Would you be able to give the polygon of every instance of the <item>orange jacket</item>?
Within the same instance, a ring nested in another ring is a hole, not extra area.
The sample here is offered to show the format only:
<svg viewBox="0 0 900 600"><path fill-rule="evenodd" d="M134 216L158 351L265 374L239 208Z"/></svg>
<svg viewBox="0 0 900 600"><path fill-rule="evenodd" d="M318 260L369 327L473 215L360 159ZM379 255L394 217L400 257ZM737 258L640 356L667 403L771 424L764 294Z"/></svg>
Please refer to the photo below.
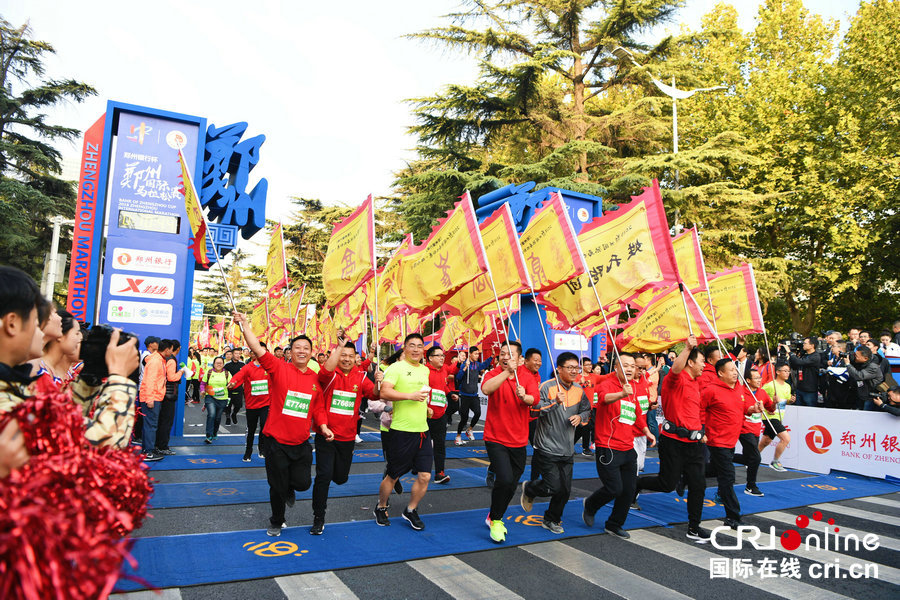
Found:
<svg viewBox="0 0 900 600"><path fill-rule="evenodd" d="M167 377L165 360L157 351L146 358L144 374L140 388L140 400L143 402L152 402L163 401L165 394Z"/></svg>

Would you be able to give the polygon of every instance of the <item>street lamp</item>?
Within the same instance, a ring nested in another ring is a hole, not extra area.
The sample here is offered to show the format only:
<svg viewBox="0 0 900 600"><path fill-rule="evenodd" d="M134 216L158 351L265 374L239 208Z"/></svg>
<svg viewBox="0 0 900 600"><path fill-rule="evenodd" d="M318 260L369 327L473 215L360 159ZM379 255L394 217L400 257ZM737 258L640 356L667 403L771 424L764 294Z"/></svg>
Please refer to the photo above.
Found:
<svg viewBox="0 0 900 600"><path fill-rule="evenodd" d="M675 76L672 77L672 85L670 86L664 83L650 75L650 79L659 90L673 100L673 153L678 154L677 100L689 98L698 92L721 90L726 89L726 86L717 86L687 90L683 90L675 88ZM637 67L643 67L635 59L633 55L625 48L618 46L611 51L619 60L627 60ZM676 189L679 189L678 172L676 168Z"/></svg>

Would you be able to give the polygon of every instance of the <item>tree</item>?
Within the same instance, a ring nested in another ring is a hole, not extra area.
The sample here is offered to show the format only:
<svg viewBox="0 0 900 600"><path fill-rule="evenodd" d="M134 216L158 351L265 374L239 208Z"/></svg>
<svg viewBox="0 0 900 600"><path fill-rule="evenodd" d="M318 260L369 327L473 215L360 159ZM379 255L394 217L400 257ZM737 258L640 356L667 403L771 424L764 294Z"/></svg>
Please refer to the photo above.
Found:
<svg viewBox="0 0 900 600"><path fill-rule="evenodd" d="M97 92L90 86L72 79L59 80L45 79L44 56L55 51L49 43L32 39L28 24L15 28L0 17L0 262L21 268L37 279L41 278L45 252L49 249L51 232L46 219L58 215L70 217L74 215L75 186L56 177L61 171L61 153L50 143L58 140L71 141L78 137L80 130L47 123L45 110L65 100L81 101Z"/></svg>
<svg viewBox="0 0 900 600"><path fill-rule="evenodd" d="M223 261L227 282L239 312L249 313L262 298L265 276L263 267L247 264L248 254L239 248L231 251ZM199 281L200 289L194 291L194 300L204 303L204 313L218 315L230 315L232 311L225 285L218 267L214 266L209 272L201 275Z"/></svg>

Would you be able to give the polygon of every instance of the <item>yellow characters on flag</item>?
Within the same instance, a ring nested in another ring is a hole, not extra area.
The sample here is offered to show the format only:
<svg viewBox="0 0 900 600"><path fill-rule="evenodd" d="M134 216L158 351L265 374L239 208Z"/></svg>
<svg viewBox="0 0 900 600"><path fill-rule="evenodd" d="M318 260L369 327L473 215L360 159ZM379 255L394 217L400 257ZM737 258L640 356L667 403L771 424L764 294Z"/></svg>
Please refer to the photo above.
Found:
<svg viewBox="0 0 900 600"><path fill-rule="evenodd" d="M252 330L260 340L266 341L269 328L268 301L264 297L254 308L250 316L250 321Z"/></svg>
<svg viewBox="0 0 900 600"><path fill-rule="evenodd" d="M283 228L280 221L273 230L270 240L267 256L266 268L267 292L270 297L276 297L287 286L288 278L284 249Z"/></svg>
<svg viewBox="0 0 900 600"><path fill-rule="evenodd" d="M638 351L658 353L666 350L678 342L686 340L691 333L702 339L711 337L712 333L703 323L699 307L688 297L685 301L676 285L666 293L657 297L633 319L624 325L624 329L617 337L617 344L623 351L630 352ZM690 315L690 325L687 320L685 304Z"/></svg>
<svg viewBox="0 0 900 600"><path fill-rule="evenodd" d="M181 170L182 187L181 191L185 199L185 206L187 218L190 225L193 239L189 246L192 251L196 263L200 265L205 269L209 269L210 263L207 257L208 252L206 240L207 228L201 205L189 173L185 158L180 150L178 150L178 159Z"/></svg>
<svg viewBox="0 0 900 600"><path fill-rule="evenodd" d="M371 194L364 203L348 217L335 226L331 236L323 264L322 277L325 296L329 305L336 306L373 276L375 272L374 200Z"/></svg>
<svg viewBox="0 0 900 600"><path fill-rule="evenodd" d="M696 228L691 228L686 230L671 240L680 279L687 289L705 288L706 282L703 264L703 259L698 234ZM628 303L639 308L644 307L657 295L668 291L652 288L643 292Z"/></svg>

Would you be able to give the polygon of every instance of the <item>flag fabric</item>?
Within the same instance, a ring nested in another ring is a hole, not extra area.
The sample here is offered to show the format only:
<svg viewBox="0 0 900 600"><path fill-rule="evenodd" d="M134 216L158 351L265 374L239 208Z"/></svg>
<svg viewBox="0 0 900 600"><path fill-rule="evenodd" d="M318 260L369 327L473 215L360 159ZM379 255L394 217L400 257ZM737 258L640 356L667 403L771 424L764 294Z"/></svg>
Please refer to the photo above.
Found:
<svg viewBox="0 0 900 600"><path fill-rule="evenodd" d="M366 286L361 286L351 295L334 308L334 319L337 327L342 327L345 329L349 329L353 327L364 313L366 305Z"/></svg>
<svg viewBox="0 0 900 600"><path fill-rule="evenodd" d="M665 351L673 345L688 338L691 331L700 339L708 339L713 333L704 324L700 309L690 296L686 296L684 302L677 286L652 301L631 320L624 324L622 332L616 338L617 346L624 351L629 352L636 351L657 353ZM685 312L685 301L691 316L690 329Z"/></svg>
<svg viewBox="0 0 900 600"><path fill-rule="evenodd" d="M584 273L578 252L575 233L560 195L554 193L535 213L520 238L520 246L530 280L535 292L549 291Z"/></svg>
<svg viewBox="0 0 900 600"><path fill-rule="evenodd" d="M268 305L268 300L264 297L254 308L251 314L250 319L252 330L259 340L266 340L269 328Z"/></svg>
<svg viewBox="0 0 900 600"><path fill-rule="evenodd" d="M672 239L672 246L680 278L685 287L689 289L706 288L706 277L703 264L703 259L698 234L696 228L691 228ZM643 308L656 296L667 291L655 288L644 291L628 303L632 306Z"/></svg>
<svg viewBox="0 0 900 600"><path fill-rule="evenodd" d="M407 235L385 265L378 271L377 276L366 284L366 307L377 319L376 326L383 327L393 315L395 311L399 310L400 298L398 283L400 264L403 259L404 252L412 246L412 235ZM374 292L377 284L377 294Z"/></svg>
<svg viewBox="0 0 900 600"><path fill-rule="evenodd" d="M299 330L312 339L317 335L318 327L317 305L311 304L307 306L305 321L303 328Z"/></svg>
<svg viewBox="0 0 900 600"><path fill-rule="evenodd" d="M277 297L287 285L288 277L285 256L282 224L279 222L273 230L270 240L267 256L266 268L267 292L270 297Z"/></svg>
<svg viewBox="0 0 900 600"><path fill-rule="evenodd" d="M702 309L708 322L715 314L715 325L720 336L740 334L762 333L764 329L762 312L751 265L743 263L737 267L716 274L708 279L709 291L712 296L712 309L710 309L709 296L705 288L696 288L692 294L696 302Z"/></svg>
<svg viewBox="0 0 900 600"><path fill-rule="evenodd" d="M583 227L577 238L589 272L568 281L564 285L540 295L538 301L570 328L600 311L597 301L597 295L605 308L621 302L627 302L646 289L665 287L678 282L678 272L658 184L655 179L653 185L629 203L594 220Z"/></svg>
<svg viewBox="0 0 900 600"><path fill-rule="evenodd" d="M323 264L322 277L325 296L329 305L336 306L374 276L375 258L374 205L373 196L369 195L365 202L349 216L336 225L333 230Z"/></svg>
<svg viewBox="0 0 900 600"><path fill-rule="evenodd" d="M203 325L199 333L198 338L198 345L201 345L201 348L210 347L210 330L209 321L208 317L204 317Z"/></svg>
<svg viewBox="0 0 900 600"><path fill-rule="evenodd" d="M488 270L478 228L477 218L469 195L465 194L445 219L441 219L428 238L422 245L405 250L399 265L398 289L400 306L421 315L433 312L462 287Z"/></svg>
<svg viewBox="0 0 900 600"><path fill-rule="evenodd" d="M494 291L491 286L491 279L496 290L496 297L501 300L529 289L528 275L509 205L505 203L479 226L485 255L491 274L484 273L463 287L445 302L444 308L452 313L466 317L483 307L492 306L496 312Z"/></svg>
<svg viewBox="0 0 900 600"><path fill-rule="evenodd" d="M318 315L316 336L315 339L315 350L326 353L337 345L337 330L329 309L327 306L323 306Z"/></svg>
<svg viewBox="0 0 900 600"><path fill-rule="evenodd" d="M440 345L445 351L449 349L457 347L461 343L465 329L461 317L454 315L449 315L444 318L442 328L436 334Z"/></svg>
<svg viewBox="0 0 900 600"><path fill-rule="evenodd" d="M209 269L210 263L207 256L208 252L206 239L207 235L207 228L200 201L190 177L186 162L181 150L178 150L178 159L181 169L182 186L181 191L185 199L185 206L187 218L190 225L193 238L188 248L193 250L193 255L196 263L200 265L205 269Z"/></svg>
<svg viewBox="0 0 900 600"><path fill-rule="evenodd" d="M380 336L380 342L384 342L394 344L400 344L405 336L420 330L421 322L419 315L402 311L397 311L379 332Z"/></svg>
<svg viewBox="0 0 900 600"><path fill-rule="evenodd" d="M228 332L226 335L226 340L234 346L243 346L243 337L242 332L238 323L232 321L228 328Z"/></svg>

